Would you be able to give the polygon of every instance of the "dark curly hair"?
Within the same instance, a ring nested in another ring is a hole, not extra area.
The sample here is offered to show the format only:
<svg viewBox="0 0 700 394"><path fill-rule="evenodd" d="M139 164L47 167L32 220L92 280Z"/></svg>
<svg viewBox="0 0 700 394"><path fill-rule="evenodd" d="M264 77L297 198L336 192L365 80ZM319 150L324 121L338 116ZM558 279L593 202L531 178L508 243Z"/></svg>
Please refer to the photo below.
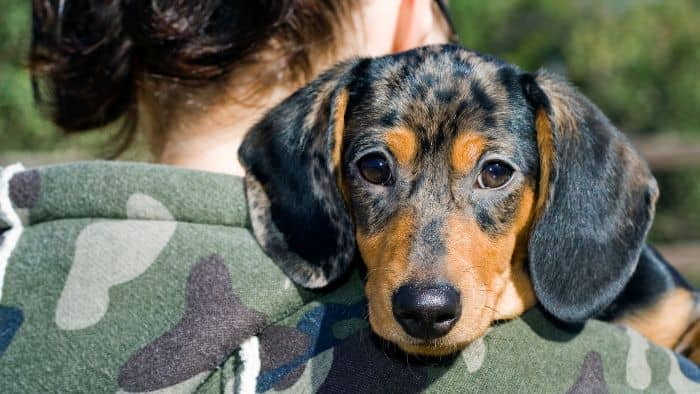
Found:
<svg viewBox="0 0 700 394"><path fill-rule="evenodd" d="M93 129L124 119L114 154L122 152L132 141L136 126L137 89L145 77L164 79L179 84L206 85L220 80L242 65L262 63L256 54L270 48L276 67L268 78L279 78L281 60L286 79L299 80L310 77L313 65L311 48L323 50L333 49L340 29L357 0L87 0L33 0L32 40L29 58L35 99L55 124L70 133ZM258 80L259 85L266 85L273 81Z"/></svg>

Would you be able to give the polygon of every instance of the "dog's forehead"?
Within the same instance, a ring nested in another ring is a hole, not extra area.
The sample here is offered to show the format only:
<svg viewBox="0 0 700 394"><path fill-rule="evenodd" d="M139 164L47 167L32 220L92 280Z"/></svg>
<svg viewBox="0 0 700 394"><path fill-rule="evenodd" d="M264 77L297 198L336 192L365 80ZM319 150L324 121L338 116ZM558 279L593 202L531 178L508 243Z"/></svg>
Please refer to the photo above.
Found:
<svg viewBox="0 0 700 394"><path fill-rule="evenodd" d="M356 116L351 116L349 126L366 134L380 135L397 127L405 127L415 132L421 146L429 145L435 146L466 131L480 133L495 143L514 147L526 140L531 140L533 119L532 112L527 105L518 79L522 72L514 66L494 58L459 48L441 47L427 47L416 50L372 60L361 70L351 89L351 110Z"/></svg>

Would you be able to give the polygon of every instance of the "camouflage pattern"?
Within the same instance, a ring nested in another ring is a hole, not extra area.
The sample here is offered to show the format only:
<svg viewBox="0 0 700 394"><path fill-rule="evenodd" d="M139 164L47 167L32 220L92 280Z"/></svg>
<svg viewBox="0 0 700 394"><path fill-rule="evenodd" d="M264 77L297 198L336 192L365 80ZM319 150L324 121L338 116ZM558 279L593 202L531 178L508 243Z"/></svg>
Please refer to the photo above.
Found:
<svg viewBox="0 0 700 394"><path fill-rule="evenodd" d="M498 325L455 357L439 361L407 360L376 340L368 327L361 275L356 272L333 290L311 292L294 286L258 246L250 232L241 178L145 164L94 162L42 168L18 173L3 187L24 227L16 245L1 243L0 248L13 247L6 268L0 303L0 393L66 392L237 392L253 387L259 392L572 392L700 392L700 370L683 357L653 345L630 329L591 321L579 330L566 330L551 323L537 307L516 320Z"/></svg>

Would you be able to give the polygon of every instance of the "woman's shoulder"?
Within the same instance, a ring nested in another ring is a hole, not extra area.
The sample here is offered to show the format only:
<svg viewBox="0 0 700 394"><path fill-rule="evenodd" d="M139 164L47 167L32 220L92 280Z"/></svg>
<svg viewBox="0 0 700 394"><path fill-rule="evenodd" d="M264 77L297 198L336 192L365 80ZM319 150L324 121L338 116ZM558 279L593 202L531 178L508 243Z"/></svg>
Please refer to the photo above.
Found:
<svg viewBox="0 0 700 394"><path fill-rule="evenodd" d="M243 227L247 224L247 211L241 178L233 176L154 164L127 162L92 161L50 166L25 170L19 164L3 169L3 177L13 209L24 210L26 224L31 225L53 220L80 218L126 219L130 213L126 210L147 196L167 206L174 220L196 223L216 224ZM132 214L145 215L144 219L149 219L148 213L136 210Z"/></svg>
<svg viewBox="0 0 700 394"><path fill-rule="evenodd" d="M130 163L90 162L23 170L17 166L3 170L3 190L9 203L2 206L7 221L2 247L2 290L0 301L0 381L16 384L15 388L52 387L60 391L102 391L125 386L132 371L150 367L159 377L165 369L174 374L160 383L175 382L191 372L205 373L231 355L241 342L317 296L310 292L295 288L261 250L247 228L248 220L242 180L237 177L154 165ZM77 376L87 367L109 372L88 378ZM179 368L168 363L189 358L201 358ZM38 378L36 365L56 373ZM129 391L140 391L130 384Z"/></svg>
<svg viewBox="0 0 700 394"><path fill-rule="evenodd" d="M617 389L681 390L691 388L698 370L681 357L652 345L635 332L593 321L573 332L552 324L537 308L516 320L495 327L455 357L438 364L393 355L368 329L362 274L355 272L333 289L316 293L296 287L260 249L250 231L242 180L238 177L138 163L87 162L25 170L18 165L1 170L0 198L2 211L0 262L0 383L10 391L114 391L141 392L173 387L183 391L219 391L234 386L262 391L288 389L295 391L335 390L370 391L387 387L444 392L466 387L479 391L535 391L558 392L585 387Z"/></svg>

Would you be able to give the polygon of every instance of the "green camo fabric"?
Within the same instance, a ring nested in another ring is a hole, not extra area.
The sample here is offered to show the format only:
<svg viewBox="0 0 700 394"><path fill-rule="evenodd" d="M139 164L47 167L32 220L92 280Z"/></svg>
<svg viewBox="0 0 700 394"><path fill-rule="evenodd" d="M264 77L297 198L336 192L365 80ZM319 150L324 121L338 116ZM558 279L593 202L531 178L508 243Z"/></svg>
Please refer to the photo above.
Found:
<svg viewBox="0 0 700 394"><path fill-rule="evenodd" d="M578 333L560 329L535 308L519 319L497 325L461 353L439 363L411 361L388 350L373 337L367 323L362 278L357 272L332 290L312 292L296 287L259 248L250 232L241 178L154 165L105 162L88 162L26 170L14 166L3 169L0 188L0 267L2 290L0 301L0 393L97 392L371 392L525 392L550 393L635 392L700 392L700 371L685 358L651 344L630 329L590 320Z"/></svg>

